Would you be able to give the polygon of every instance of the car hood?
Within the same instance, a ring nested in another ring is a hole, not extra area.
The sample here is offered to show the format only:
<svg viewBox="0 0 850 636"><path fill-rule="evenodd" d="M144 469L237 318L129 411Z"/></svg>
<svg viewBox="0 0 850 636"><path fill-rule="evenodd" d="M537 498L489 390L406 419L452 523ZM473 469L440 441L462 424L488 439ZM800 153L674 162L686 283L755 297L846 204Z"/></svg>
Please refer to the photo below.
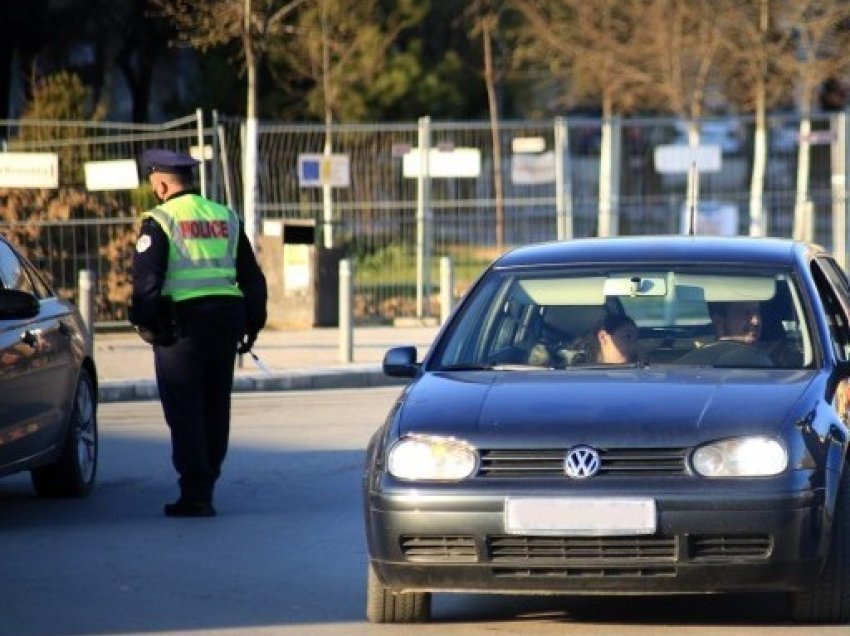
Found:
<svg viewBox="0 0 850 636"><path fill-rule="evenodd" d="M716 369L694 370L620 369L610 370L571 370L564 372L442 372L425 374L409 387L399 417L400 433L420 432L464 437L478 443L513 443L514 439L564 445L592 441L598 444L641 444L686 445L702 439L776 430L804 405L795 408L816 374L811 371Z"/></svg>

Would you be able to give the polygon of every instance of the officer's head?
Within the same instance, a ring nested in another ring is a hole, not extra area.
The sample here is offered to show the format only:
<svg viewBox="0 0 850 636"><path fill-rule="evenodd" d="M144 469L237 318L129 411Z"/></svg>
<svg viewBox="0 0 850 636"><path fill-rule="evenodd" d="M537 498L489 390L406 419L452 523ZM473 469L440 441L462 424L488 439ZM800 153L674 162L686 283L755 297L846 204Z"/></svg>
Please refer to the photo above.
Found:
<svg viewBox="0 0 850 636"><path fill-rule="evenodd" d="M165 200L177 193L193 187L194 181L194 167L200 163L188 154L162 149L150 149L143 152L141 164L143 172L147 177L155 195L160 200Z"/></svg>

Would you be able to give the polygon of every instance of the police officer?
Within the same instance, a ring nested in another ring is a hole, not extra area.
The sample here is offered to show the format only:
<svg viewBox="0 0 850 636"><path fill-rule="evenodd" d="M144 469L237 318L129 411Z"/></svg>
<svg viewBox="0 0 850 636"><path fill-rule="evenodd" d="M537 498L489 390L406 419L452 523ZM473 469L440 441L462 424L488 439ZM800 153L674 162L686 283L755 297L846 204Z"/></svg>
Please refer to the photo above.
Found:
<svg viewBox="0 0 850 636"><path fill-rule="evenodd" d="M142 166L160 206L144 213L135 248L132 269L133 286L130 319L142 337L153 345L157 384L166 422L171 432L173 464L179 476L180 498L164 507L166 517L214 517L213 493L228 446L230 422L230 401L236 354L249 352L266 319L267 285L238 217L226 207L200 196L193 188L193 170L199 162L188 155L163 149L147 150L142 157Z"/></svg>

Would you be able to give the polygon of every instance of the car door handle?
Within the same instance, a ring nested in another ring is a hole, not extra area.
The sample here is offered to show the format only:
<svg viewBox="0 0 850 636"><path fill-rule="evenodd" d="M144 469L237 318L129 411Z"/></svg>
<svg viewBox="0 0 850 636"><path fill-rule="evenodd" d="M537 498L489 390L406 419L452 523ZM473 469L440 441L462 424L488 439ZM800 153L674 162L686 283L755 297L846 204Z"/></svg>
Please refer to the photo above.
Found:
<svg viewBox="0 0 850 636"><path fill-rule="evenodd" d="M20 337L21 341L29 346L33 349L36 349L38 346L38 342L39 342L37 334L33 331L27 330Z"/></svg>

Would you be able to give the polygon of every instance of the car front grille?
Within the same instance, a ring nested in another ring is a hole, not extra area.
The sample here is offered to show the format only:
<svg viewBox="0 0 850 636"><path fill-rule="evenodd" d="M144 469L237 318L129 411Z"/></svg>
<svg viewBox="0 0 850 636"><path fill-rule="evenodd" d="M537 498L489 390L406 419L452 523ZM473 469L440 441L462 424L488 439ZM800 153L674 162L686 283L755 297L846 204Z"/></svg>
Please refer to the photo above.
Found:
<svg viewBox="0 0 850 636"><path fill-rule="evenodd" d="M490 566L495 577L541 578L616 577L675 577L677 564L691 562L710 562L714 565L737 562L742 558L769 560L773 546L771 535L712 535L571 537L528 535L488 535L483 538L480 551L474 535L405 535L400 537L402 553L407 561L426 564L477 563Z"/></svg>
<svg viewBox="0 0 850 636"><path fill-rule="evenodd" d="M601 464L597 477L635 477L687 475L686 460L688 448L648 448L646 449L599 449ZM540 449L518 450L482 450L478 476L486 478L526 478L559 477L565 478L564 462L568 449L544 450Z"/></svg>
<svg viewBox="0 0 850 636"><path fill-rule="evenodd" d="M590 561L633 562L644 560L674 562L676 555L676 539L669 537L562 537L495 535L488 537L487 546L490 559L494 564L511 563L520 563L531 564L544 562L548 564L565 563L586 563Z"/></svg>

